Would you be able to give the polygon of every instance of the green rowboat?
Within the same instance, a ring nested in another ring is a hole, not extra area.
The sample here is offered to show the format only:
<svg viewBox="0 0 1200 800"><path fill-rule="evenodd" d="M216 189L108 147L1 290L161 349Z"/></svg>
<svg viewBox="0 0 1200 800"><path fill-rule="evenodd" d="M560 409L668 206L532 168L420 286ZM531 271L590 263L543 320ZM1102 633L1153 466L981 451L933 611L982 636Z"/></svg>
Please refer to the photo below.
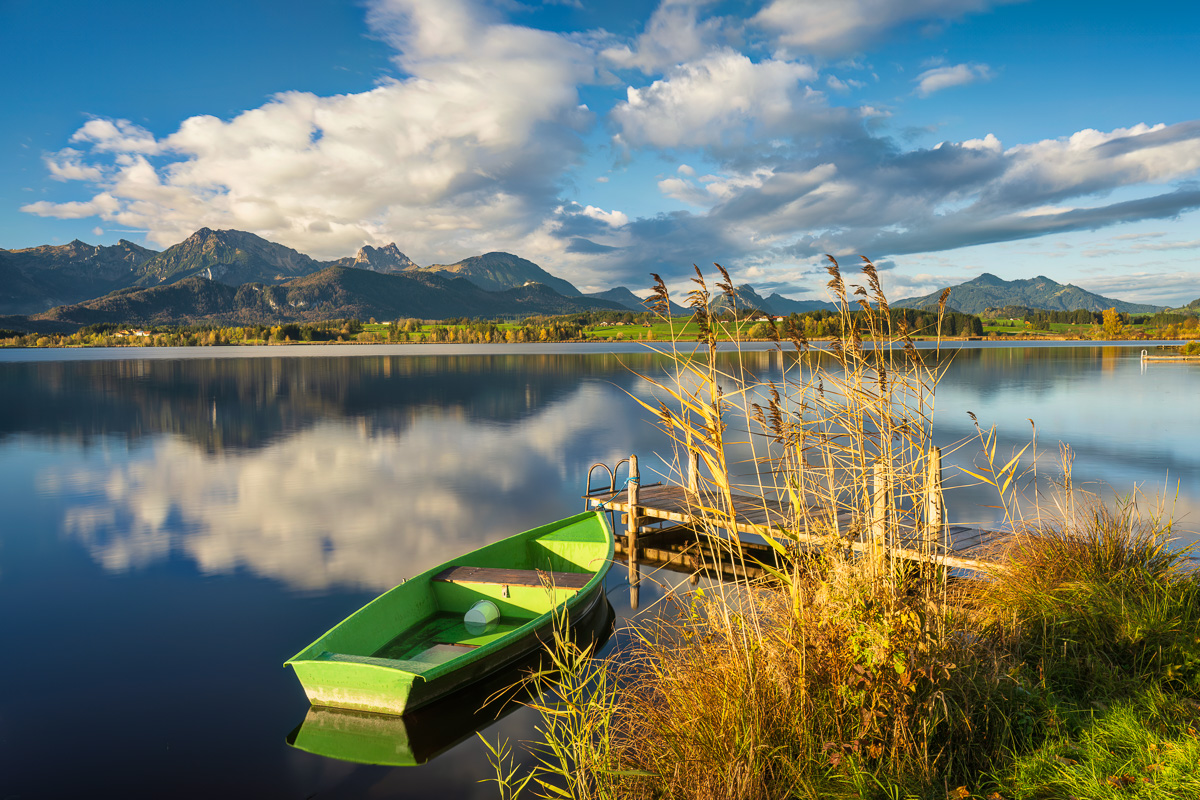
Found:
<svg viewBox="0 0 1200 800"><path fill-rule="evenodd" d="M426 763L470 737L477 731L522 707L532 695L532 686L520 679L530 672L550 666L549 656L544 649L530 652L511 667L497 672L451 695L399 716L317 706L311 706L302 722L285 739L292 747L317 755L356 763L392 766L414 766ZM593 613L577 621L568 632L579 646L602 647L611 634L615 615L610 604L604 599Z"/></svg>
<svg viewBox="0 0 1200 800"><path fill-rule="evenodd" d="M596 511L573 516L508 538L459 557L406 581L365 605L285 663L294 669L312 705L399 715L435 701L512 664L551 639L553 615L559 609L572 621L585 617L604 601L603 580L613 560L613 538L604 512Z"/></svg>

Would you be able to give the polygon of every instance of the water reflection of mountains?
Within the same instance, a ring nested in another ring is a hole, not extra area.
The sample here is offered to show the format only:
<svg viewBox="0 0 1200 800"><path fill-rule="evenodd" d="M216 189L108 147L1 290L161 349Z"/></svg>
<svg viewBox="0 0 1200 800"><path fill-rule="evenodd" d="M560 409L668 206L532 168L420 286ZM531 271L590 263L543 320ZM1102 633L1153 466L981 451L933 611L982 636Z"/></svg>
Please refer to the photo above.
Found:
<svg viewBox="0 0 1200 800"><path fill-rule="evenodd" d="M972 393L985 399L1015 392L1022 396L1039 395L1061 390L1062 385L1084 378L1094 381L1099 373L1115 370L1120 363L1137 363L1138 349L1130 346L1030 347L1015 346L1002 348L965 348L952 352L951 379L960 388L968 387Z"/></svg>
<svg viewBox="0 0 1200 800"><path fill-rule="evenodd" d="M483 355L155 360L42 362L0 364L0 436L31 434L87 443L95 437L115 435L134 440L161 433L180 434L212 453L230 448L254 448L323 420L354 420L371 430L399 432L409 428L416 412L485 420L493 424L518 423L592 379L627 387L637 379L623 364L651 367L651 355Z"/></svg>
<svg viewBox="0 0 1200 800"><path fill-rule="evenodd" d="M0 437L23 433L87 442L95 436L118 435L133 440L160 433L180 434L210 452L261 446L279 436L306 428L323 419L355 420L370 430L403 431L411 424L415 411L505 423L519 422L591 379L628 388L637 380L632 370L658 372L666 359L648 354L505 354L281 358L148 359L14 363L0 364ZM953 353L953 378L984 396L1001 394L1015 386L1036 394L1084 373L1095 377L1097 361L1106 370L1135 351L1117 347L1045 348L962 349ZM775 351L743 353L747 367L760 375L777 377L783 358Z"/></svg>

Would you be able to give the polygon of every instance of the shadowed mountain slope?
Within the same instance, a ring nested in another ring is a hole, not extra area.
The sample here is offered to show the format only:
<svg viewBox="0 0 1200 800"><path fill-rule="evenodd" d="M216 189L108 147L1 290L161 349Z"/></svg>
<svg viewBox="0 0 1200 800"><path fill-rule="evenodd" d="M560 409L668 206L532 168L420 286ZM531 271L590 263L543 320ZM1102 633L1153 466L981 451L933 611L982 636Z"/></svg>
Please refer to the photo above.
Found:
<svg viewBox="0 0 1200 800"><path fill-rule="evenodd" d="M48 245L16 250L0 250L0 314L28 314L37 313L58 305L83 301L130 285L137 279L139 266L154 257L157 252L122 239L116 245L104 246L90 245L78 240L62 245Z"/></svg>
<svg viewBox="0 0 1200 800"><path fill-rule="evenodd" d="M384 274L342 267L329 267L318 272L277 285L249 283L234 287L196 275L173 283L143 289L129 288L83 303L59 307L25 319L25 328L46 329L49 322L57 329L101 323L130 324L188 324L192 323L275 324L286 322L311 322L340 318L378 319L522 316L538 314L564 314L592 310L621 310L617 304L583 297L567 298L540 284L499 292L486 292L469 281L425 273ZM8 326L17 327L22 321L9 317Z"/></svg>
<svg viewBox="0 0 1200 800"><path fill-rule="evenodd" d="M200 276L230 285L238 285L249 282L278 283L318 271L326 265L294 250L243 231L202 228L186 239L141 264L135 284L144 287L172 283L189 277Z"/></svg>
<svg viewBox="0 0 1200 800"><path fill-rule="evenodd" d="M478 256L471 257L454 264L412 268L410 271L430 272L447 276L465 278L487 291L499 291L521 287L529 283L539 283L548 286L561 295L568 297L579 297L582 293L566 280L553 276L536 264L523 258L505 252L491 252Z"/></svg>
<svg viewBox="0 0 1200 800"><path fill-rule="evenodd" d="M1022 280L1006 281L987 272L977 278L950 288L949 305L962 313L981 314L988 308L999 308L1007 306L1022 306L1034 309L1068 311L1078 310L1101 311L1115 307L1118 311L1130 313L1152 313L1163 308L1159 306L1132 303L1101 296L1069 284L1060 284L1044 276ZM920 308L935 307L943 290L939 290L926 296L902 299L891 304L897 307Z"/></svg>
<svg viewBox="0 0 1200 800"><path fill-rule="evenodd" d="M604 291L585 294L584 297L609 301L617 303L629 310L635 312L644 312L652 310L643 300L634 295L627 287L622 286ZM670 301L671 315L676 317L689 315L691 310L673 301Z"/></svg>

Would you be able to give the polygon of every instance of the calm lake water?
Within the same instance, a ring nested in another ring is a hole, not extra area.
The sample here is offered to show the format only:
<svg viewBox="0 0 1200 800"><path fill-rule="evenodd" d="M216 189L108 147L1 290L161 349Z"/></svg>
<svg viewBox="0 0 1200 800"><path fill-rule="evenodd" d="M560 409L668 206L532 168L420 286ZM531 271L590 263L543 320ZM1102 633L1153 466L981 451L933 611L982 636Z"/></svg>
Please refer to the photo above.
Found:
<svg viewBox="0 0 1200 800"><path fill-rule="evenodd" d="M302 688L282 662L343 617L398 581L498 538L577 512L588 466L638 453L651 471L668 444L626 393L649 397L651 388L628 368L653 374L663 363L635 347L620 355L587 347L375 346L103 351L0 351L0 640L8 643L0 708L0 798L97 795L197 797L495 797L482 745L472 737L420 767L363 766L306 753L285 742L308 711ZM1002 452L1025 444L1036 421L1039 448L1050 457L1062 440L1076 451L1075 480L1127 494L1135 485L1171 496L1187 537L1200 526L1200 365L1139 363L1139 347L979 347L959 352L938 391L937 438L945 445L975 433L967 412L1000 429ZM988 493L968 488L948 496L950 520L994 521ZM522 709L485 729L488 739L528 737L533 719ZM611 570L608 589L619 618L630 615L623 568ZM761 351L748 356L761 375L778 369L779 355ZM644 581L643 608L662 592Z"/></svg>

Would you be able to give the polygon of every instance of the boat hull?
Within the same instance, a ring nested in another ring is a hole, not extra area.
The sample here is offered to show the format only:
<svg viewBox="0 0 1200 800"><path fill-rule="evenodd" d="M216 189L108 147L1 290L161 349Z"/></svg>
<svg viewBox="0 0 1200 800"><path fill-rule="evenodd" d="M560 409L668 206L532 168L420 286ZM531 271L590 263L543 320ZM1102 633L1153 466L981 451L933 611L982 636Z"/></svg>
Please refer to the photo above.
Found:
<svg viewBox="0 0 1200 800"><path fill-rule="evenodd" d="M534 650L553 644L553 621L512 639L484 660L475 661L431 680L410 672L367 661L322 660L293 663L294 668L312 705L398 715L425 706L477 682L496 672L507 669ZM569 623L595 612L604 599L602 583L581 600L577 607L568 612Z"/></svg>

